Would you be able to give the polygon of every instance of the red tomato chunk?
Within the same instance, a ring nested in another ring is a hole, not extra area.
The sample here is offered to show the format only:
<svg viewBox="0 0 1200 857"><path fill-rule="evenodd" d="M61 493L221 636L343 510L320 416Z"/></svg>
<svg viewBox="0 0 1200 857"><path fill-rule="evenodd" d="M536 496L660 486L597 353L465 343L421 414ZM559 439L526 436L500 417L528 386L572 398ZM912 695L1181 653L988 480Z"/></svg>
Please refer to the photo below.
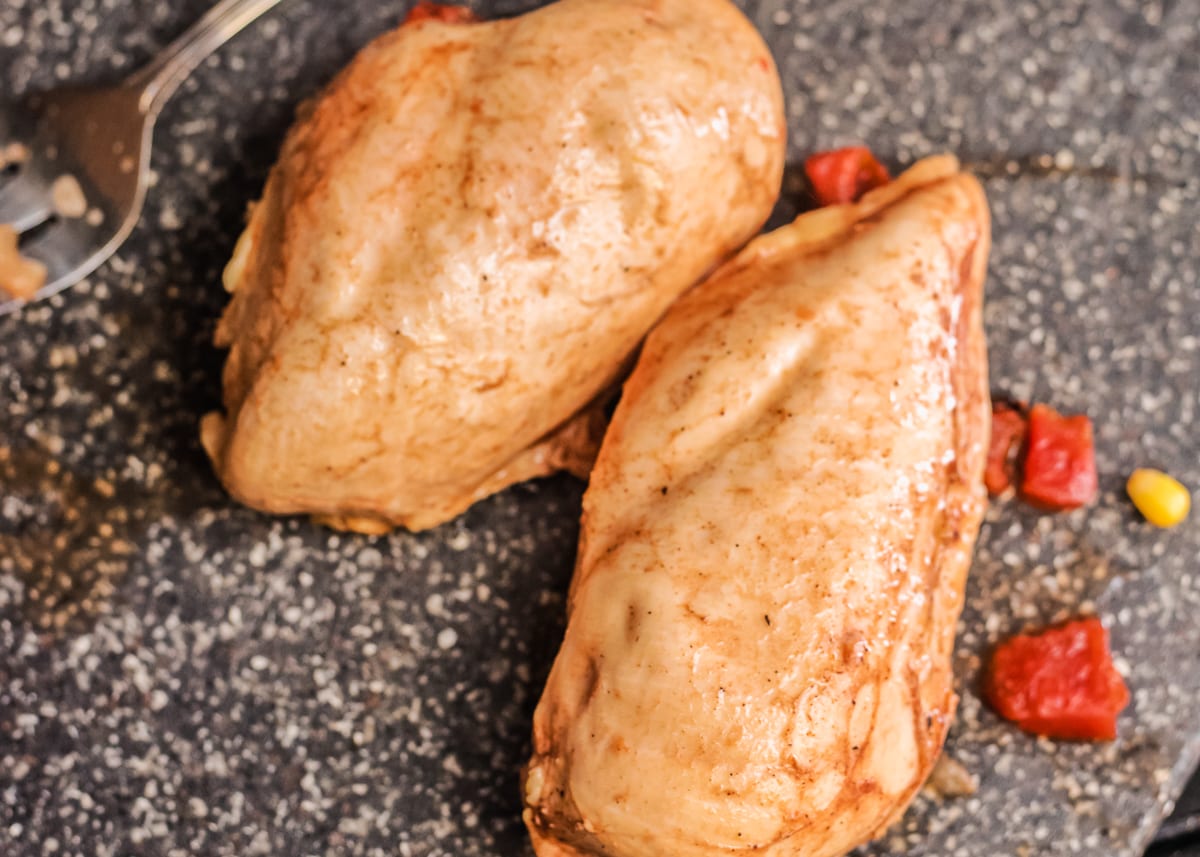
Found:
<svg viewBox="0 0 1200 857"><path fill-rule="evenodd" d="M471 10L465 7L445 5L427 0L420 0L410 12L404 21L405 24L429 20L435 20L445 23L474 23L477 19Z"/></svg>
<svg viewBox="0 0 1200 857"><path fill-rule="evenodd" d="M1046 405L1035 405L1029 414L1028 439L1021 493L1027 501L1044 509L1056 511L1078 508L1091 502L1097 497L1098 487L1092 425L1088 417L1083 415L1064 417Z"/></svg>
<svg viewBox="0 0 1200 857"><path fill-rule="evenodd" d="M1016 407L1006 402L999 401L993 403L990 446L985 474L985 483L989 494L996 496L1002 494L1012 487L1015 468L1014 454L1023 444L1027 429L1026 416Z"/></svg>
<svg viewBox="0 0 1200 857"><path fill-rule="evenodd" d="M891 180L888 172L865 146L855 146L819 153L808 158L805 163L805 171L818 202L823 206L855 202L869 190L888 184Z"/></svg>
<svg viewBox="0 0 1200 857"><path fill-rule="evenodd" d="M1106 632L1099 619L1089 617L1034 635L1019 635L1003 643L994 651L985 681L984 693L989 704L1001 715L1025 731L1042 736L1070 740L1113 740L1116 736L1117 716L1129 702L1129 693L1124 681L1113 665Z"/></svg>

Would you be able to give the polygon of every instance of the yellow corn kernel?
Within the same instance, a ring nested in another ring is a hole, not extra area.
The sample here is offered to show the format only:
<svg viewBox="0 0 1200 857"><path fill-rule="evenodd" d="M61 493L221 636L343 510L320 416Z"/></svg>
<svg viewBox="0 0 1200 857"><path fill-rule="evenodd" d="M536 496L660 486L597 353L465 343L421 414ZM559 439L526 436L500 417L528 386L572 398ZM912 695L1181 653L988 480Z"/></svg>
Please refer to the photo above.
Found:
<svg viewBox="0 0 1200 857"><path fill-rule="evenodd" d="M1189 514L1191 502L1190 494L1186 487L1170 476L1160 471L1141 467L1133 472L1127 481L1127 491L1131 500L1147 521L1156 526L1164 528L1173 527L1182 522Z"/></svg>

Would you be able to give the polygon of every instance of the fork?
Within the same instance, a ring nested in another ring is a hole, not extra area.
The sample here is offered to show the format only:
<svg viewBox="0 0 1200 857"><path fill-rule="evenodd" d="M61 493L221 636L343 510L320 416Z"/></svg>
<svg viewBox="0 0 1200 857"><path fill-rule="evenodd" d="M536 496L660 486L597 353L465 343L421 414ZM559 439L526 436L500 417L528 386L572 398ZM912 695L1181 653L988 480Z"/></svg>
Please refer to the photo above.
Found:
<svg viewBox="0 0 1200 857"><path fill-rule="evenodd" d="M148 186L150 149L155 122L164 104L199 63L281 0L221 0L199 21L147 65L116 86L60 89L32 96L18 105L0 105L0 222L20 235L20 255L45 267L45 282L32 298L39 301L75 285L109 258L130 234L140 215ZM10 300L0 288L0 317L21 307L25 301Z"/></svg>

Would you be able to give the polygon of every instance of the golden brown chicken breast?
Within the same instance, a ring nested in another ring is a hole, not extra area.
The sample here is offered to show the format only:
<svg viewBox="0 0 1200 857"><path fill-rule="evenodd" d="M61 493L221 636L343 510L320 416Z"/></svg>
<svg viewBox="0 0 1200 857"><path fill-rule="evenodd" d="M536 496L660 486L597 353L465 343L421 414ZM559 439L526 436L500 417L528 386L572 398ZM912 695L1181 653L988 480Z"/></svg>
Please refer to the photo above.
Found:
<svg viewBox="0 0 1200 857"><path fill-rule="evenodd" d="M781 88L770 53L752 26L728 0L565 0L516 19L471 24L411 23L369 45L293 128L225 275L233 297L217 331L217 344L231 348L224 374L224 414L205 418L203 441L227 490L250 506L278 513L312 512L351 528L431 527L509 484L565 467L587 470L597 434L571 420L613 382L630 353L673 300L751 237L768 216L778 192L786 143Z"/></svg>
<svg viewBox="0 0 1200 857"><path fill-rule="evenodd" d="M758 241L673 307L649 338L602 446L588 492L566 636L534 719L534 755L524 775L525 817L540 857L710 857L747 852L775 857L834 857L877 835L902 812L931 769L955 709L950 660L965 578L985 502L982 480L990 423L980 299L989 244L989 218L982 190L950 157L927 160L859 203L819 210Z"/></svg>

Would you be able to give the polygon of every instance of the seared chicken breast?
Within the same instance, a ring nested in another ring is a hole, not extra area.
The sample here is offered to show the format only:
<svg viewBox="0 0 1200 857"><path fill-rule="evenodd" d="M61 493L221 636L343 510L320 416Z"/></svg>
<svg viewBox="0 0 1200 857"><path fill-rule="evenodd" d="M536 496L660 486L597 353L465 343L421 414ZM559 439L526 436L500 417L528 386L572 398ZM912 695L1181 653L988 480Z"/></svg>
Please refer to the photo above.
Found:
<svg viewBox="0 0 1200 857"><path fill-rule="evenodd" d="M524 775L525 818L540 857L707 857L751 852L769 857L835 857L878 835L901 814L934 765L956 705L950 659L968 566L986 500L982 480L990 428L981 298L989 240L989 216L981 187L946 157L925 161L859 203L818 210L750 244L738 257L674 306L648 340L604 441L584 503L583 528L566 635L534 719L534 755Z"/></svg>
<svg viewBox="0 0 1200 857"><path fill-rule="evenodd" d="M432 527L509 484L564 468L587 472L603 426L586 409L618 376L632 351L672 301L753 236L773 208L782 173L786 135L780 81L768 50L752 26L729 0L564 0L516 19L466 24L412 22L370 44L305 113L290 133L225 275L233 297L215 337L230 352L224 372L224 413L206 417L201 436L224 485L241 502L273 513L314 513L337 525L363 530Z"/></svg>

